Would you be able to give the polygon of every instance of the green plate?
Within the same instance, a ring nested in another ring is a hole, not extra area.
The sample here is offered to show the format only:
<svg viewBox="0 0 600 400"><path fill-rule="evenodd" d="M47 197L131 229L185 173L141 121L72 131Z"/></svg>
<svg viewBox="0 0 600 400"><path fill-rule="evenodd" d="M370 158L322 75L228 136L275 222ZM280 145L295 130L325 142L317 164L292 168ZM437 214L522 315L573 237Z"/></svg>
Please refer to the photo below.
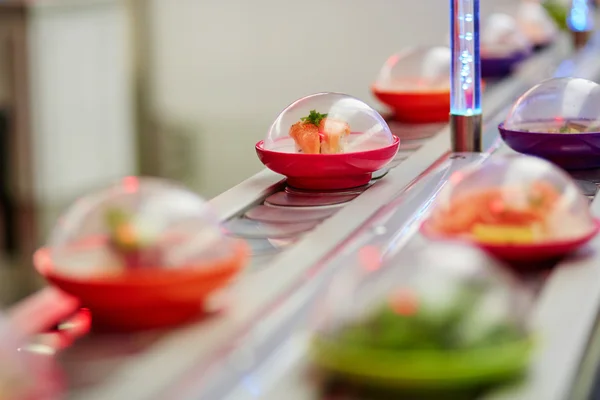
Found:
<svg viewBox="0 0 600 400"><path fill-rule="evenodd" d="M311 352L316 365L334 374L347 376L362 382L384 386L410 389L455 388L467 388L499 383L519 376L527 369L531 352L533 347L531 339L516 340L492 347L450 351L414 350L397 352L355 347L341 344L323 337L317 337L313 340Z"/></svg>

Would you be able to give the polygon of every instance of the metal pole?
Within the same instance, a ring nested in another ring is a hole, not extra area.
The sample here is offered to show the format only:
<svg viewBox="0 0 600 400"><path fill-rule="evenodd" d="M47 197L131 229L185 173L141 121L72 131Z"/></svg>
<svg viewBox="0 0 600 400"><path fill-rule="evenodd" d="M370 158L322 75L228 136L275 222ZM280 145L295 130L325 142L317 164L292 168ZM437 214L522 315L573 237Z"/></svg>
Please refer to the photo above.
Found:
<svg viewBox="0 0 600 400"><path fill-rule="evenodd" d="M567 19L567 25L572 34L574 45L577 49L586 45L594 29L594 14L592 0L572 0Z"/></svg>
<svg viewBox="0 0 600 400"><path fill-rule="evenodd" d="M450 114L452 143L452 151L457 152L482 152L481 133L482 124L481 109L481 78L479 44L479 0L450 0L451 16L451 44L452 52L451 75L451 107Z"/></svg>

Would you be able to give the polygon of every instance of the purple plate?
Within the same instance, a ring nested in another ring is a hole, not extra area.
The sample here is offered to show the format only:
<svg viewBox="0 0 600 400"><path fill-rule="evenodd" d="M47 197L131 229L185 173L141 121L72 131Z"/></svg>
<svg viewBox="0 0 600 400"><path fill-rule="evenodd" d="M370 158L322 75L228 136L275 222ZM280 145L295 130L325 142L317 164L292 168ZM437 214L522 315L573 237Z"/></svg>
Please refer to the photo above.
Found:
<svg viewBox="0 0 600 400"><path fill-rule="evenodd" d="M508 130L503 128L503 123L498 126L501 137L507 145L517 152L546 159L565 169L570 170L600 168L600 132L574 134L546 133L527 132Z"/></svg>
<svg viewBox="0 0 600 400"><path fill-rule="evenodd" d="M532 53L526 52L517 52L508 57L498 58L487 58L481 57L481 66L482 78L500 78L511 74L515 66L527 58Z"/></svg>

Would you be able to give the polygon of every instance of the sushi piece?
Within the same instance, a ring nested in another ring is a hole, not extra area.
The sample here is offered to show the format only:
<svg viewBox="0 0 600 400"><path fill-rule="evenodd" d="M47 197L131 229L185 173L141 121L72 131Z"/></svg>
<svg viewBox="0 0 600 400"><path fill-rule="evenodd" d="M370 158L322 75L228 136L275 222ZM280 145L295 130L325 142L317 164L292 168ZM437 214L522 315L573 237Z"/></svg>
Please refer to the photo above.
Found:
<svg viewBox="0 0 600 400"><path fill-rule="evenodd" d="M315 110L311 110L308 116L303 118L298 122L292 125L290 129L289 134L295 141L297 152L308 154L334 154L343 153L345 148L347 137L350 133L350 128L347 122L338 119L328 118L327 114L323 114L319 113Z"/></svg>
<svg viewBox="0 0 600 400"><path fill-rule="evenodd" d="M532 183L526 190L516 188L494 188L481 190L466 194L453 200L448 209L437 213L433 214L434 228L438 231L446 234L471 236L479 241L491 243L532 243L554 237L556 233L548 223L548 216L557 211L557 206L559 195L556 189L547 182L540 181Z"/></svg>
<svg viewBox="0 0 600 400"><path fill-rule="evenodd" d="M319 130L317 126L311 123L299 121L290 128L289 135L293 138L296 144L296 151L307 154L320 154L320 139Z"/></svg>
<svg viewBox="0 0 600 400"><path fill-rule="evenodd" d="M350 126L345 122L340 120L329 118L321 119L319 126L319 132L321 135L321 154L332 154L343 153L345 148L347 136L350 134Z"/></svg>
<svg viewBox="0 0 600 400"><path fill-rule="evenodd" d="M583 121L579 122L571 121L567 121L559 126L557 126L555 122L551 122L547 124L543 124L541 123L527 129L523 128L519 129L519 131L524 132L536 132L558 134L570 134L593 133L600 131L600 127L597 123L593 124L587 123Z"/></svg>
<svg viewBox="0 0 600 400"><path fill-rule="evenodd" d="M156 265L160 264L160 249L157 245L157 234L140 222L136 221L123 210L116 208L110 208L106 214L106 221L109 231L111 248L120 256L126 267L134 269L145 267L149 265Z"/></svg>

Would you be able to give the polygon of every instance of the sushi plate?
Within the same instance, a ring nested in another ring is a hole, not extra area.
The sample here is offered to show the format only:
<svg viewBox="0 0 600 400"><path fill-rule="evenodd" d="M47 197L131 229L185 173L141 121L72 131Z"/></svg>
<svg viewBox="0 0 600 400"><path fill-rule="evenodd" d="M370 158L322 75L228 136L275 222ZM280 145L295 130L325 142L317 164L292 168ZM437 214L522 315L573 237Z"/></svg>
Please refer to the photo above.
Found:
<svg viewBox="0 0 600 400"><path fill-rule="evenodd" d="M160 328L181 324L204 315L210 299L218 294L236 275L240 273L248 258L249 250L245 242L238 240L230 257L179 269L161 269L131 270L115 275L110 274L99 276L83 277L62 272L60 265L56 265L50 248L41 248L34 255L34 265L38 272L53 285L80 300L83 306L91 310L93 317L92 321L94 330L112 331L133 331ZM76 249L91 249L102 244L103 238L93 238L72 246Z"/></svg>
<svg viewBox="0 0 600 400"><path fill-rule="evenodd" d="M317 366L331 373L344 376L375 385L408 389L425 389L440 388L449 389L498 383L517 376L526 370L533 347L533 342L529 337L492 346L463 350L409 350L397 351L356 347L346 345L317 336L313 342L311 354Z"/></svg>
<svg viewBox="0 0 600 400"><path fill-rule="evenodd" d="M531 155L546 159L565 169L570 170L591 169L600 167L600 132L582 133L556 133L528 132L509 130L504 128L504 124L500 124L498 127L500 134L505 143L514 150L520 153Z"/></svg>
<svg viewBox="0 0 600 400"><path fill-rule="evenodd" d="M383 91L373 87L372 92L381 102L389 106L393 111L396 120L409 123L427 123L444 122L449 119L450 107L450 91L436 92L411 93Z"/></svg>
<svg viewBox="0 0 600 400"><path fill-rule="evenodd" d="M506 57L481 57L481 69L483 78L501 78L510 75L519 63L520 63L530 56L530 52L518 52Z"/></svg>
<svg viewBox="0 0 600 400"><path fill-rule="evenodd" d="M288 185L299 189L320 190L346 189L366 185L371 179L372 173L379 170L391 161L398 151L400 139L394 135L392 144L380 148L364 151L336 154L312 154L290 153L268 150L264 148L264 141L259 141L255 147L258 157L265 166L275 172L286 176Z"/></svg>
<svg viewBox="0 0 600 400"><path fill-rule="evenodd" d="M600 219L595 219L593 228L585 235L569 240L563 240L549 241L541 243L527 244L500 244L482 243L464 238L459 238L447 236L433 231L429 226L428 221L425 221L420 228L420 232L429 239L436 240L462 241L479 247L495 257L504 261L520 263L527 262L541 262L561 258L575 251L588 242L600 232Z"/></svg>

